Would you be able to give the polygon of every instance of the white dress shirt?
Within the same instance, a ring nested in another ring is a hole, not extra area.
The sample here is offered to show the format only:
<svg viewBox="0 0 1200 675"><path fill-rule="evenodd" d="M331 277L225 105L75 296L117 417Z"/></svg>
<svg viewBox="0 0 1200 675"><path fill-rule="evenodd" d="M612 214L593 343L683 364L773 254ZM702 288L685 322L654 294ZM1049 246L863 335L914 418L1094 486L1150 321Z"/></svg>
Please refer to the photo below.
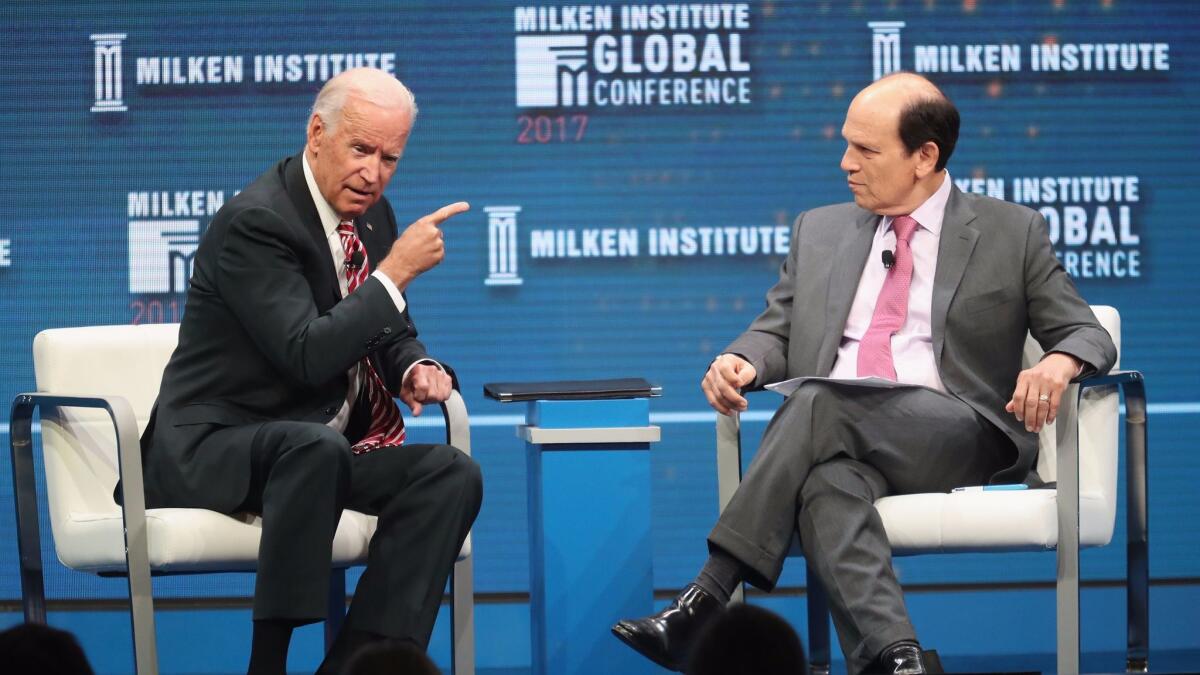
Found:
<svg viewBox="0 0 1200 675"><path fill-rule="evenodd" d="M945 172L941 186L922 204L910 214L919 224L910 241L913 258L913 271L909 294L908 312L903 327L891 337L892 354L898 382L926 386L941 391L946 391L936 366L932 341L931 310L934 276L936 270L938 249L945 210L952 184L949 174ZM895 251L896 236L891 227L892 216L884 216L878 226L855 295L830 378L847 379L857 377L857 358L860 341L870 325L877 299L888 273L882 263L882 251Z"/></svg>
<svg viewBox="0 0 1200 675"><path fill-rule="evenodd" d="M345 253L337 228L341 220L332 207L322 196L306 157L302 154L303 171L310 194L313 198L323 229L326 234L342 298L348 294L348 284L346 276ZM346 398L338 412L326 425L340 432L344 432L348 423L351 411L361 389L364 375L361 362L357 362L348 370L349 384ZM397 312L403 312L406 307L405 299L393 281L379 270L370 273L384 285L396 306ZM412 367L420 363L427 363L441 367L436 361L426 359L409 366L404 373L402 381L407 380Z"/></svg>

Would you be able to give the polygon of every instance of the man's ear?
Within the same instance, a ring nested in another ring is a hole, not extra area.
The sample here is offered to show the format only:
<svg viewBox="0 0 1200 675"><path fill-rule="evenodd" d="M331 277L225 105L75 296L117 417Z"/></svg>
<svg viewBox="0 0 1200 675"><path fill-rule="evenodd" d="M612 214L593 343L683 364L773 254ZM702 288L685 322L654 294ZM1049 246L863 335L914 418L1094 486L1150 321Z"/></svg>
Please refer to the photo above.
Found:
<svg viewBox="0 0 1200 675"><path fill-rule="evenodd" d="M940 151L937 145L932 141L926 141L916 152L917 158L916 171L918 179L922 179L935 172L937 163L940 156Z"/></svg>
<svg viewBox="0 0 1200 675"><path fill-rule="evenodd" d="M328 130L319 114L315 113L311 115L307 128L307 140L306 145L308 150L315 156L319 153L320 146Z"/></svg>

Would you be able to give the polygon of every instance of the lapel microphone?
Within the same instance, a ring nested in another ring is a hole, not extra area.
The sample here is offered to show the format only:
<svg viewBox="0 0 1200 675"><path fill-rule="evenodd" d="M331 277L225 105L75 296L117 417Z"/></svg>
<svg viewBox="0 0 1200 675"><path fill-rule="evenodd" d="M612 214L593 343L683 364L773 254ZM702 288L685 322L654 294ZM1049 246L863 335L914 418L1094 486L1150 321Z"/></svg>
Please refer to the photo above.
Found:
<svg viewBox="0 0 1200 675"><path fill-rule="evenodd" d="M355 251L346 261L346 267L353 270L357 270L361 268L364 261L364 257L361 251Z"/></svg>
<svg viewBox="0 0 1200 675"><path fill-rule="evenodd" d="M895 257L893 251L884 249L881 256L883 266L887 270L891 269L895 262Z"/></svg>

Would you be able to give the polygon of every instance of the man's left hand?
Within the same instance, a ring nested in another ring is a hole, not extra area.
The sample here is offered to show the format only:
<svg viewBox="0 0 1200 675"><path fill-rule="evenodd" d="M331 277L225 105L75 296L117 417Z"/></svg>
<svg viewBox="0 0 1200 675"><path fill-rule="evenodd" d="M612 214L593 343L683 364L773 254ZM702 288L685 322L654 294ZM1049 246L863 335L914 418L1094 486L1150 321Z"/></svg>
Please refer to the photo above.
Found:
<svg viewBox="0 0 1200 675"><path fill-rule="evenodd" d="M438 403L448 399L452 390L452 381L450 376L437 366L429 364L418 364L413 366L407 375L399 393L399 398L410 407L414 416L420 416L424 403Z"/></svg>
<svg viewBox="0 0 1200 675"><path fill-rule="evenodd" d="M1040 432L1045 424L1054 422L1066 387L1079 372L1081 363L1070 355L1055 352L1048 354L1035 366L1020 372L1012 398L1005 406L1006 411L1013 414L1018 421L1024 421L1027 432Z"/></svg>

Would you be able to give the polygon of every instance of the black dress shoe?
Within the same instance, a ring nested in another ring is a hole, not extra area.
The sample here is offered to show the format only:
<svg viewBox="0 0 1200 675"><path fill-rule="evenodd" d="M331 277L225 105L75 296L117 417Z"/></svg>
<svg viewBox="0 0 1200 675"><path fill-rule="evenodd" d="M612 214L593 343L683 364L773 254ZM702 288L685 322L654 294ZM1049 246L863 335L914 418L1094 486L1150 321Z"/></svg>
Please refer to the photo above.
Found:
<svg viewBox="0 0 1200 675"><path fill-rule="evenodd" d="M880 657L881 672L890 675L924 675L930 673L941 673L941 659L937 659L937 652L922 652L919 645L909 644L901 644L884 651ZM936 663L936 667L931 667L931 662Z"/></svg>
<svg viewBox="0 0 1200 675"><path fill-rule="evenodd" d="M612 627L613 634L641 654L659 665L671 670L682 671L694 640L705 624L723 610L722 603L695 584L689 584L677 598L662 612L640 619L622 620Z"/></svg>

